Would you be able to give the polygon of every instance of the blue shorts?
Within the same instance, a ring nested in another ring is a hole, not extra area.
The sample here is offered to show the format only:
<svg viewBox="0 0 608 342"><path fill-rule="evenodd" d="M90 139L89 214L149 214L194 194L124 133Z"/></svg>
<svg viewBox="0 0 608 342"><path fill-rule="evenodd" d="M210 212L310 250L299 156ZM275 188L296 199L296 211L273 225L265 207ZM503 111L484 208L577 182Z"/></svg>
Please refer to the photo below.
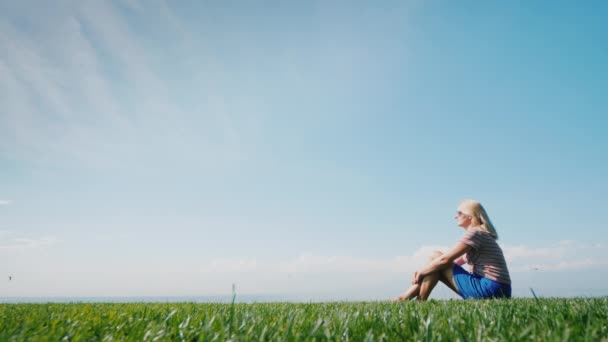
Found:
<svg viewBox="0 0 608 342"><path fill-rule="evenodd" d="M473 298L477 299L482 298L511 298L511 285L500 283L476 274L468 272L458 264L454 264L453 269L453 277L460 295L464 299Z"/></svg>

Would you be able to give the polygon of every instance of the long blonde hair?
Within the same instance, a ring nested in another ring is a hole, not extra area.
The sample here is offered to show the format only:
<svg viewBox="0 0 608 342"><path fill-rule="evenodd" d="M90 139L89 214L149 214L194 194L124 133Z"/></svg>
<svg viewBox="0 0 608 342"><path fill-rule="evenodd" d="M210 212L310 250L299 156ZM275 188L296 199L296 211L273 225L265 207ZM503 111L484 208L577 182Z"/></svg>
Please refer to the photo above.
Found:
<svg viewBox="0 0 608 342"><path fill-rule="evenodd" d="M460 202L459 207L460 211L467 215L472 216L472 224L489 233L497 240L498 236L496 230L483 206L477 201L470 199L466 199Z"/></svg>

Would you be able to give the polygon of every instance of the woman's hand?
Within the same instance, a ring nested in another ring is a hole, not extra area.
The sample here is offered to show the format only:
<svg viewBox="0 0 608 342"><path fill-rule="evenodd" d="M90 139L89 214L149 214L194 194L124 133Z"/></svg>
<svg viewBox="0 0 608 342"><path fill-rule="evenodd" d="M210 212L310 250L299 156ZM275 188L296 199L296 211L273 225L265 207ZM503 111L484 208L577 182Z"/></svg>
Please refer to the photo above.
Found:
<svg viewBox="0 0 608 342"><path fill-rule="evenodd" d="M423 274L421 272L417 271L415 271L413 275L412 285L413 284L420 284L422 282L423 278Z"/></svg>

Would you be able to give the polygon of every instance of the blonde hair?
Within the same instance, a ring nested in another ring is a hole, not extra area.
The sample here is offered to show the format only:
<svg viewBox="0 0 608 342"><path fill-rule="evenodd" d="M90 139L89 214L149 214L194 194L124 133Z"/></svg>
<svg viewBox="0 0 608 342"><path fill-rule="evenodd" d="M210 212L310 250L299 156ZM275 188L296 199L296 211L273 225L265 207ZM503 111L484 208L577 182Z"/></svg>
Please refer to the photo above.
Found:
<svg viewBox="0 0 608 342"><path fill-rule="evenodd" d="M477 201L470 199L466 199L461 202L459 206L459 210L465 214L472 217L472 224L489 233L497 240L498 236L496 230L483 206Z"/></svg>

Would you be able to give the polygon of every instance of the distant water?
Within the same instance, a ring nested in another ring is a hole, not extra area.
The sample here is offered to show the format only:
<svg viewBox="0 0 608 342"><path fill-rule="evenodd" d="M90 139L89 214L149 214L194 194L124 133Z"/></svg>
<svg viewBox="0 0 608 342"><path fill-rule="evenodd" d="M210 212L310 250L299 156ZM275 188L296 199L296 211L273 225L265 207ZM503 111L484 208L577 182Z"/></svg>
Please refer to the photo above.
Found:
<svg viewBox="0 0 608 342"><path fill-rule="evenodd" d="M230 295L215 295L211 296L92 296L72 297L68 296L42 297L0 297L0 303L231 303L234 298ZM372 297L361 295L352 295L344 298L328 295L323 295L269 294L264 295L250 294L237 294L234 300L238 303L296 302L301 303L347 301L388 301L394 297L388 296ZM577 288L567 289L553 289L549 291L542 288L533 288L538 297L558 297L563 298L586 297L608 297L608 288L584 289ZM530 288L515 288L512 295L517 298L529 298L533 296ZM438 291L432 298L437 299L458 299L456 295L446 291Z"/></svg>
<svg viewBox="0 0 608 342"><path fill-rule="evenodd" d="M233 299L232 295L215 295L213 296L93 296L71 297L67 296L63 297L59 296L49 297L0 297L0 303L181 303L231 303ZM389 300L389 297L380 299L366 298L341 298L329 296L277 295L249 295L245 294L241 295L237 294L234 300L237 303L257 303L280 302L304 302L302 303L315 302L348 301L360 301Z"/></svg>
<svg viewBox="0 0 608 342"><path fill-rule="evenodd" d="M232 303L233 297L229 295L217 295L215 296L128 296L122 297L118 296L64 297L0 297L0 303L173 303L177 302L190 303ZM239 303L272 302L293 301L285 296L271 295L238 295L233 299Z"/></svg>

